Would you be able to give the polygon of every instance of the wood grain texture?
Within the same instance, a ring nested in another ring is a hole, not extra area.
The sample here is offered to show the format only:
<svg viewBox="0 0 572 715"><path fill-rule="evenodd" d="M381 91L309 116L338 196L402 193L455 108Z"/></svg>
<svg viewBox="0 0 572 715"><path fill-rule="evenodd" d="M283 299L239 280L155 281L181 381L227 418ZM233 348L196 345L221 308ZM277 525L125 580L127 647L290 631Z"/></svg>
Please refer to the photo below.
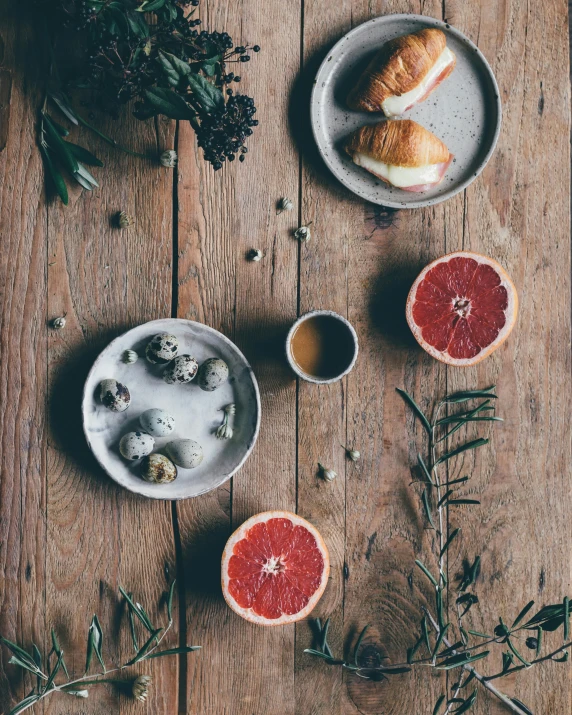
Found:
<svg viewBox="0 0 572 715"><path fill-rule="evenodd" d="M41 160L35 146L35 115L39 94L34 88L38 70L33 51L37 37L31 28L20 29L22 17L10 2L1 2L0 62L4 67L0 74L0 126L0 239L2 246L0 256L0 497L0 634L11 640L42 644L45 614L46 463L45 459L46 329L46 210L43 192ZM0 656L0 708L7 713L11 702L17 702L31 686L30 679L21 675L21 671L8 663L10 655L3 647ZM29 86L23 79L24 73L28 76Z"/></svg>
<svg viewBox="0 0 572 715"><path fill-rule="evenodd" d="M126 113L121 124L98 118L98 122L120 142L155 158L145 162L114 151L82 131L82 140L113 170L100 173L102 187L89 195L73 189L68 208L52 201L48 218L48 318L68 314L65 330L50 332L48 352L50 413L48 450L47 621L57 626L70 665L80 676L84 666L87 629L93 613L98 613L105 634L107 660L126 662L133 652L125 612L118 597L119 584L132 591L154 620L159 599L166 587L165 564L172 578L175 574L171 509L168 503L145 501L121 489L102 473L87 450L78 417L82 385L93 359L112 337L137 324L171 312L172 174L156 161L158 140L172 142L172 128L168 138L158 133L152 120L142 125ZM110 686L102 686L102 692L93 698L92 712L136 712L135 704ZM178 688L152 687L149 706L160 712L177 712ZM157 683L176 679L176 661L158 659L140 669L153 675ZM134 227L121 231L114 220L121 209L135 216ZM85 713L85 704L74 700L65 712ZM46 712L61 713L62 702L53 697ZM121 640L117 636L120 624L125 626ZM166 619L164 610L155 622ZM176 632L171 643L177 643Z"/></svg>
<svg viewBox="0 0 572 715"><path fill-rule="evenodd" d="M481 543L482 569L478 590L481 601L473 615L477 629L488 628L503 614L511 621L528 600L535 599L538 605L557 602L571 590L569 544L572 533L570 522L570 434L566 412L570 403L570 360L569 133L570 115L567 3L548 3L542 7L501 1L493 3L491 15L458 3L445 3L445 15L476 42L492 62L503 100L503 125L498 150L480 180L468 189L454 248L482 251L502 262L515 280L520 296L519 321L511 339L488 360L468 371L449 370L448 388L498 383L500 412L506 421L495 433L492 448L455 466L459 470L473 469L476 478L470 491L481 496L482 507L456 516L451 525L463 524L464 546L448 566L452 575ZM551 662L509 681L498 681L499 686L522 701L535 713L570 713L572 696L569 674ZM505 712L493 699L483 697L475 711L480 714ZM489 672L495 665L487 665L482 671Z"/></svg>
<svg viewBox="0 0 572 715"><path fill-rule="evenodd" d="M188 658L188 712L218 715L281 715L294 712L294 627L261 629L239 619L224 603L220 589L220 559L227 537L248 517L264 509L296 509L296 382L285 366L283 347L287 329L296 316L298 244L292 237L297 211L276 215L276 203L284 195L297 202L299 183L298 156L289 136L288 118L290 93L300 66L300 4L290 3L287 10L280 0L244 0L238 3L210 3L202 8L203 24L211 29L224 27L238 44L261 44L262 50L240 74L244 80L234 88L255 97L260 124L250 142L246 162L226 166L223 172L214 173L201 159L190 128L181 123L179 130L178 214L179 234L178 317L202 320L233 339L251 363L259 381L262 403L262 429L254 452L237 477L213 494L177 505L181 538L182 564L187 593L187 637L205 646L201 656ZM245 260L250 248L259 248L265 254L259 264Z"/></svg>
<svg viewBox="0 0 572 715"><path fill-rule="evenodd" d="M463 560L481 552L483 565L471 624L487 631L500 615L510 620L530 597L547 604L570 592L570 277L568 17L565 0L523 4L514 0L339 0L299 0L286 6L281 0L202 0L203 26L230 32L237 44L259 43L263 48L242 71L244 91L255 97L261 123L250 142L247 160L215 173L204 162L189 126L165 121L95 122L137 151L179 150L176 172L113 152L82 130L80 140L106 162L101 188L89 196L73 189L68 209L45 199L34 125L42 79L35 33L5 0L0 4L0 157L0 541L0 634L41 646L48 628L55 624L74 672L83 671L87 627L94 611L103 624L107 661L123 659L131 649L117 592L120 583L132 590L158 623L166 616L156 603L169 578L177 574L181 607L171 641L204 646L201 653L153 662L149 712L164 715L429 715L439 693L453 681L423 670L382 683L365 681L313 660L302 652L314 639L311 623L266 630L241 621L224 603L220 589L220 556L229 533L253 513L271 508L296 511L316 525L327 541L332 561L331 581L314 615L332 618L331 644L337 654L349 654L357 633L370 622L363 657L400 662L417 635L421 608L432 595L413 562L417 557L432 565L434 547L410 479L424 436L394 388L405 387L427 409L435 394L498 382L503 425L496 428L491 445L451 465L451 474L474 473L470 491L483 505L451 514L450 526L462 526L463 542L449 555L448 574L453 579ZM490 61L499 82L504 114L499 145L486 171L468 190L439 207L396 213L361 202L336 183L318 157L306 113L314 75L327 50L349 29L377 15L411 11L448 20L475 41ZM135 324L170 314L207 323L235 341L251 362L261 386L263 421L259 441L248 463L233 480L209 495L175 505L147 502L121 490L102 473L87 450L79 425L79 400L87 369L109 340ZM421 352L404 323L405 296L418 271L435 256L463 248L487 253L507 267L519 290L522 308L514 334L493 356L472 370L447 369ZM322 388L293 380L283 356L285 333L297 315L315 308L329 308L347 316L358 332L361 354L350 377ZM567 666L552 662L498 684L538 715L566 715L572 711L572 684ZM141 707L106 685L87 702L52 700L34 711L61 715L141 712ZM0 710L21 697L27 686L0 651ZM499 715L507 711L481 691L474 715ZM134 228L120 232L112 218L121 209L137 216ZM291 235L297 226L311 223L312 240L300 246ZM317 476L318 460L336 470L338 478L330 485ZM295 211L276 215L276 202L284 195L294 200ZM51 331L48 321L65 313L68 321L64 331ZM346 458L342 444L358 448L363 456L356 464ZM245 260L251 247L265 253L259 264Z"/></svg>

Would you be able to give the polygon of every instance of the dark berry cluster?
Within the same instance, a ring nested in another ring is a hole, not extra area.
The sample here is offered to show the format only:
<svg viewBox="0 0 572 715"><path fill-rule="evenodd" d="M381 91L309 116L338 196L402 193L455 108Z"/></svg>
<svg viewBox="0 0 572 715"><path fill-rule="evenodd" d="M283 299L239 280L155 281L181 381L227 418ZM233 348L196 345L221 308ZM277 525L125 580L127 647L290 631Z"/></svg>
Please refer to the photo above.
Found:
<svg viewBox="0 0 572 715"><path fill-rule="evenodd" d="M215 170L222 168L222 164L227 160L233 162L237 154L240 162L244 160L247 149L244 142L253 132L252 127L258 126L258 121L253 118L256 111L253 99L245 95L235 94L229 96L223 109L212 112L203 118L197 133L198 144L203 149L206 160L210 162Z"/></svg>
<svg viewBox="0 0 572 715"><path fill-rule="evenodd" d="M240 75L229 70L228 63L247 63L260 49L259 45L235 45L231 36L225 32L209 32L197 29L202 22L189 14L188 7L197 7L200 0L165 0L164 4L152 10L152 21L144 12L137 12L137 6L154 5L153 0L136 0L137 5L125 2L120 10L117 3L103 3L98 0L53 0L57 10L54 16L59 27L66 27L70 47L83 46L85 55L75 64L76 72L69 84L92 90L92 104L118 118L122 105L135 100L135 115L140 118L151 117L155 110L146 101L146 91L156 86L177 93L189 104L189 111L197 113L192 122L197 131L199 144L203 149L205 157L218 170L226 160L232 161L238 156L242 162L247 151L244 142L258 123L253 117L256 110L252 99L242 94L234 94L232 86L241 81ZM160 60L164 56L173 57L189 66L193 72L200 73L222 93L221 107L205 107L195 100L183 75L180 82L167 76ZM81 43L71 34L69 29L81 34ZM66 45L64 36L58 46Z"/></svg>

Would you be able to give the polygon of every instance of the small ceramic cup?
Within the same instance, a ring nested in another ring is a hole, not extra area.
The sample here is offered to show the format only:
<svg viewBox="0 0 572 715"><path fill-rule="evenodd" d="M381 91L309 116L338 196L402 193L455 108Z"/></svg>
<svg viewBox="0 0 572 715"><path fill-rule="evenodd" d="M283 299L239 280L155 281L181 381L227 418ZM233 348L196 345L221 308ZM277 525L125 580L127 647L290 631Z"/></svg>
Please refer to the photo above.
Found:
<svg viewBox="0 0 572 715"><path fill-rule="evenodd" d="M306 381L317 384L331 384L340 380L352 370L357 359L359 346L356 331L346 318L332 311L324 310L314 310L303 315L295 321L288 333L286 340L286 354L287 360L292 370L301 378ZM292 342L294 334L300 325L307 320L319 316L326 316L332 318L341 322L345 327L353 344L353 352L350 359L347 364L341 372L335 376L324 378L309 374L302 370L295 360L292 353Z"/></svg>

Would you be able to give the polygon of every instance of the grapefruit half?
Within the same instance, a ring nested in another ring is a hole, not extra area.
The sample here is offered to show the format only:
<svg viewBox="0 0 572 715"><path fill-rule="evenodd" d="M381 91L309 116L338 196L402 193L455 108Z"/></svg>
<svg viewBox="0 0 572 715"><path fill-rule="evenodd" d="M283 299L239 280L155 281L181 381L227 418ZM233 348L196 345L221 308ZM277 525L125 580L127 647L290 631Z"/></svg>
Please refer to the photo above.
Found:
<svg viewBox="0 0 572 715"><path fill-rule="evenodd" d="M511 332L517 316L518 298L515 286L505 270L494 260L479 254L461 251L443 256L429 264L420 274L412 286L407 300L406 315L408 323L415 337L423 349L437 359L451 365L468 366L475 364L490 354L501 345Z"/></svg>
<svg viewBox="0 0 572 715"><path fill-rule="evenodd" d="M231 535L224 550L222 558L222 588L224 597L231 609L247 620L260 625L281 625L297 621L307 616L317 604L327 584L330 568L328 551L321 536L314 526L299 516L286 511L270 511L257 514L249 519Z"/></svg>

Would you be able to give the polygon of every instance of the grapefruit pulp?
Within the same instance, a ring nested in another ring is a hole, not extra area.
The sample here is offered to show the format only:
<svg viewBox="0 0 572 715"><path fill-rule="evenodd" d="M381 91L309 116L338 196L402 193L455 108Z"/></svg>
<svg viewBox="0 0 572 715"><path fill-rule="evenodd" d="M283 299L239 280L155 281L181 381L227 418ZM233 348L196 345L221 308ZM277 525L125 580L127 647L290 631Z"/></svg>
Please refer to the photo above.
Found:
<svg viewBox="0 0 572 715"><path fill-rule="evenodd" d="M506 272L496 261L480 254L462 251L446 255L430 263L420 274L412 286L407 300L406 315L409 326L420 345L435 358L451 365L466 366L475 364L491 353L508 337L515 323L518 306L518 299L515 286Z"/></svg>
<svg viewBox="0 0 572 715"><path fill-rule="evenodd" d="M327 583L330 568L328 551L322 538L314 526L299 516L286 511L271 511L258 514L249 519L231 535L224 550L222 558L222 588L224 597L231 609L247 620L260 625L281 625L297 621L307 616L315 606L322 595Z"/></svg>

